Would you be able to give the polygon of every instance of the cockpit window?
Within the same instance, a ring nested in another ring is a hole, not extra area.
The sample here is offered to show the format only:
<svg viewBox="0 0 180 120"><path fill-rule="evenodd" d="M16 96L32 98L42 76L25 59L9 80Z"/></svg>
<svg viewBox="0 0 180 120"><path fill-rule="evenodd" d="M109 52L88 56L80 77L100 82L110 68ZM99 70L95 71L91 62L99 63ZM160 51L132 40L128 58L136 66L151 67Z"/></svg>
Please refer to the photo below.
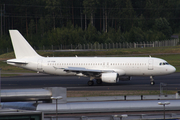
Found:
<svg viewBox="0 0 180 120"><path fill-rule="evenodd" d="M168 65L170 64L166 62L163 62L159 63L159 65Z"/></svg>

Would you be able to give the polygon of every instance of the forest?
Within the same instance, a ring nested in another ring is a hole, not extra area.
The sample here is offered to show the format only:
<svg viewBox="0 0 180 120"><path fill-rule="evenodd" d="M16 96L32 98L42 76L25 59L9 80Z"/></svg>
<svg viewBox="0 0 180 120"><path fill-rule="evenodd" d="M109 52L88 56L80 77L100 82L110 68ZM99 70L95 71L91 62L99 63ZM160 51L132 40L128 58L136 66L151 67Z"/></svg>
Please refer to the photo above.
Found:
<svg viewBox="0 0 180 120"><path fill-rule="evenodd" d="M155 41L159 41L164 40L171 39L172 34L179 34L180 30L180 0L27 0L0 0L0 43L0 49L6 49L7 47L11 47L10 39L8 29L17 29L23 34L30 44L36 47L43 46L58 45L62 44L65 45L76 44L113 43L132 42Z"/></svg>

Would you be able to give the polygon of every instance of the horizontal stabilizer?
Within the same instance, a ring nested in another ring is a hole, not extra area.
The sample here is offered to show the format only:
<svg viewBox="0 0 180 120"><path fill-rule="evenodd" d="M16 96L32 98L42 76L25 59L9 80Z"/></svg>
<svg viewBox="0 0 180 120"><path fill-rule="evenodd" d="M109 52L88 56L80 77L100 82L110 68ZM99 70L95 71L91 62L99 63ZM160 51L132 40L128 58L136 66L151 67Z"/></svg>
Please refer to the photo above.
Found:
<svg viewBox="0 0 180 120"><path fill-rule="evenodd" d="M27 62L21 60L15 59L11 59L6 61L8 62L6 63L10 63L21 64L27 64Z"/></svg>

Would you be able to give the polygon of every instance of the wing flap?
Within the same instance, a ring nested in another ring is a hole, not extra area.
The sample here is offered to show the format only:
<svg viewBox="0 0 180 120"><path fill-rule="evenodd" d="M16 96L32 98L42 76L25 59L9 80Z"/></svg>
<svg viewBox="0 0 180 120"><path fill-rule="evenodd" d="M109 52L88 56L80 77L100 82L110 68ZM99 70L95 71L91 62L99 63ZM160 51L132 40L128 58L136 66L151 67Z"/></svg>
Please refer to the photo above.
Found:
<svg viewBox="0 0 180 120"><path fill-rule="evenodd" d="M64 68L63 67L64 71L69 72L74 72L87 73L98 73L111 72L115 72L112 70L104 70L92 69L88 69L80 67L67 67L69 68Z"/></svg>

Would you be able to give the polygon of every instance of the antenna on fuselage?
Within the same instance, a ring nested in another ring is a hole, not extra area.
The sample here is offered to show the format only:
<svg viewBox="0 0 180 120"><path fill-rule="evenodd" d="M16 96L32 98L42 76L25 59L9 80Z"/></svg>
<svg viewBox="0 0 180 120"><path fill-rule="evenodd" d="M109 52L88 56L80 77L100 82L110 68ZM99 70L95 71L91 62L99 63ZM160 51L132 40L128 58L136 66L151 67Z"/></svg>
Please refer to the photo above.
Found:
<svg viewBox="0 0 180 120"><path fill-rule="evenodd" d="M151 58L151 55L148 56Z"/></svg>

